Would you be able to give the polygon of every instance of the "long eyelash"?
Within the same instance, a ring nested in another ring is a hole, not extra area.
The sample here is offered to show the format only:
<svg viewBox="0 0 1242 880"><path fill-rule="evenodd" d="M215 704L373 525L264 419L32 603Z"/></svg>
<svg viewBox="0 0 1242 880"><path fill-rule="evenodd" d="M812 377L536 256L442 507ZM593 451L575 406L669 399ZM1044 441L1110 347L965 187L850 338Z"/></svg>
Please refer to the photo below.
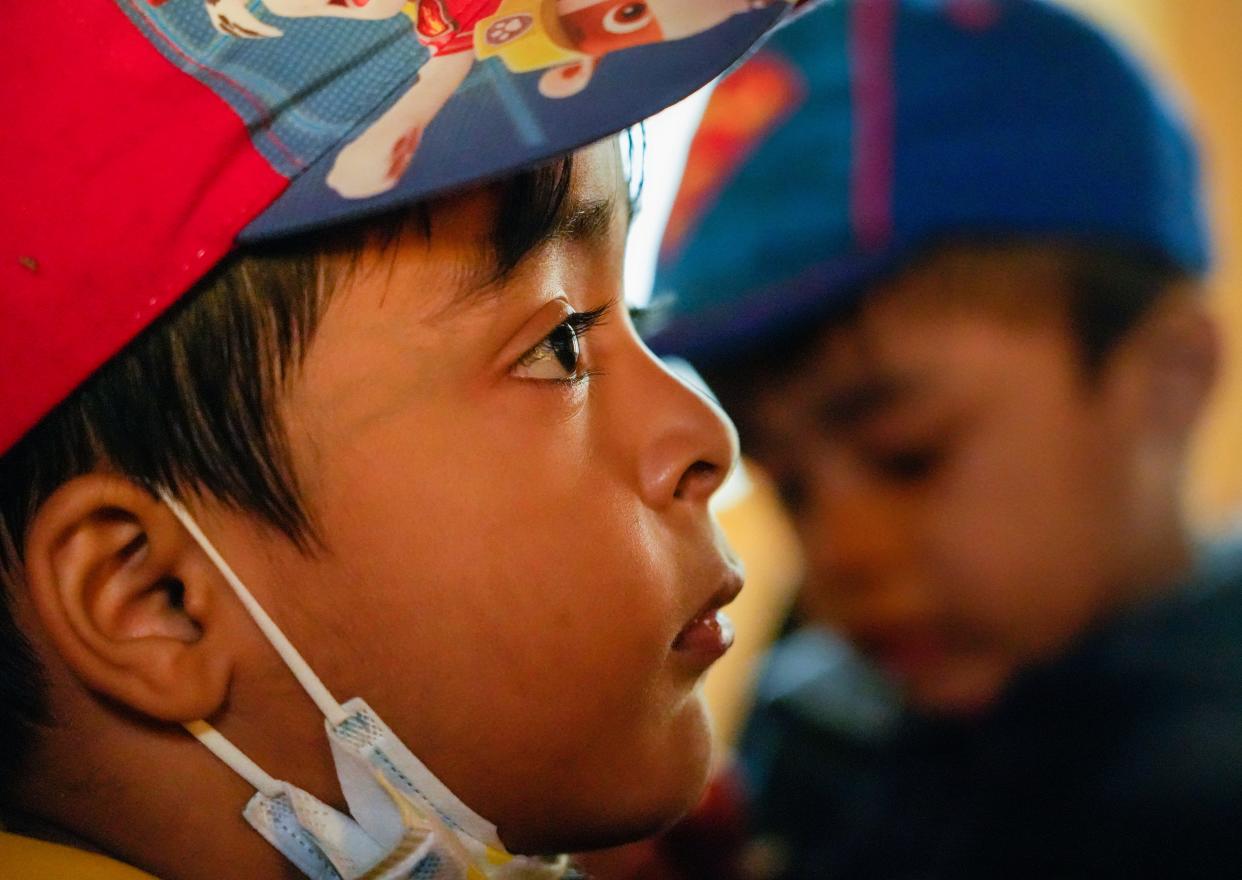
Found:
<svg viewBox="0 0 1242 880"><path fill-rule="evenodd" d="M609 314L616 300L610 300L599 307L585 312L576 312L567 317L564 323L569 324L576 334L580 336L586 333L592 328L599 325Z"/></svg>

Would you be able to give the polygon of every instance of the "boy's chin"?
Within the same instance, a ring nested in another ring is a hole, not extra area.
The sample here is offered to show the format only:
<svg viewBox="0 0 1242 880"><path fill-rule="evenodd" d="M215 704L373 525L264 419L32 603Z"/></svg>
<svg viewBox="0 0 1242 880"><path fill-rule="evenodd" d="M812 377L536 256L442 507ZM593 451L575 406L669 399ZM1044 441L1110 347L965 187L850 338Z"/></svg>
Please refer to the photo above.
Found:
<svg viewBox="0 0 1242 880"><path fill-rule="evenodd" d="M624 816L598 817L590 825L580 820L575 828L561 827L544 833L527 829L522 831L499 829L499 835L510 853L525 855L549 855L563 853L579 853L613 848L632 843L658 834L674 824L693 808L698 795L687 804L673 809L653 809L644 814L632 814Z"/></svg>
<svg viewBox="0 0 1242 880"><path fill-rule="evenodd" d="M987 714L999 701L1010 678L1009 671L991 667L960 670L940 676L929 676L925 679L906 682L903 686L905 701L914 711L925 716L967 720Z"/></svg>
<svg viewBox="0 0 1242 880"><path fill-rule="evenodd" d="M624 845L661 832L690 812L698 803L706 787L711 764L712 742L706 711L699 706L680 721L678 733L649 761L627 761L614 775L614 783L604 787L599 777L585 782L579 791L566 792L559 810L545 814L537 824L499 828L500 837L511 853L542 854L591 851Z"/></svg>

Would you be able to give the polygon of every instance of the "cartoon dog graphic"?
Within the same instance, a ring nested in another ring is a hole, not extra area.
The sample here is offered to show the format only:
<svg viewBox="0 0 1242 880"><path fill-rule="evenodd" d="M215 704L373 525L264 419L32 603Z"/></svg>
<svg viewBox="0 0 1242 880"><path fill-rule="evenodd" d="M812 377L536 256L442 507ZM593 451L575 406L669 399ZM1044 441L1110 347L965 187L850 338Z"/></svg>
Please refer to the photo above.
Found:
<svg viewBox="0 0 1242 880"><path fill-rule="evenodd" d="M538 89L547 98L564 98L581 92L589 83L600 57L626 48L683 39L711 29L738 14L787 0L485 0L260 0L268 12L281 17L336 17L361 20L380 20L406 13L412 21L414 35L431 53L414 84L367 129L339 153L326 182L345 198L364 198L385 192L396 184L414 156L425 129L462 84L476 60L497 57L513 72L542 72ZM218 31L239 38L277 38L283 33L251 12L247 0L204 0L209 16Z"/></svg>

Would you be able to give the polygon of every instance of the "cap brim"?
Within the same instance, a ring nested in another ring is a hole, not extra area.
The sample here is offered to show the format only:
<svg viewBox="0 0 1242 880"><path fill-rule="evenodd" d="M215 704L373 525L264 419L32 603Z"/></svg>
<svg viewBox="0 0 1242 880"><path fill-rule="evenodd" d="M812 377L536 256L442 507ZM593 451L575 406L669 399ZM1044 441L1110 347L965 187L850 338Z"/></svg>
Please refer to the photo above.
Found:
<svg viewBox="0 0 1242 880"><path fill-rule="evenodd" d="M669 42L635 47L607 55L593 62L588 85L566 98L543 95L539 83L546 70L514 74L497 58L473 62L463 82L419 134L413 158L390 190L362 198L343 198L329 183L329 176L343 151L370 129L391 104L381 105L336 146L293 177L285 192L241 232L240 240L253 241L296 233L421 200L439 193L496 178L593 142L643 120L705 85L741 58L790 6L782 1L765 8L742 13L696 36ZM419 66L411 62L406 72L387 71L390 81L414 81Z"/></svg>
<svg viewBox="0 0 1242 880"><path fill-rule="evenodd" d="M702 367L718 364L824 317L847 309L860 298L863 288L891 271L900 259L900 251L894 249L872 254L857 254L815 265L794 278L777 281L768 290L752 291L740 299L725 299L690 313L675 313L644 336L648 345L656 354L681 356Z"/></svg>

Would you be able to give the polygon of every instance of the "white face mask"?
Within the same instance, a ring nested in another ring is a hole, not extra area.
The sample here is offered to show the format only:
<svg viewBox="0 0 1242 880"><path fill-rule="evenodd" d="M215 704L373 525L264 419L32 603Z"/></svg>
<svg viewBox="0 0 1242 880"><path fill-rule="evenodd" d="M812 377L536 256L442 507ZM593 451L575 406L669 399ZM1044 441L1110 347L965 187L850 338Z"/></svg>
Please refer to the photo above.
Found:
<svg viewBox="0 0 1242 880"><path fill-rule="evenodd" d="M468 808L414 755L360 698L338 703L228 565L180 503L164 492L162 498L232 587L249 614L324 715L329 744L350 815L344 814L291 784L271 777L204 720L186 724L188 731L257 790L243 812L246 819L273 846L313 880L540 880L564 877L569 866L565 856L552 861L508 854L499 839L495 826Z"/></svg>

